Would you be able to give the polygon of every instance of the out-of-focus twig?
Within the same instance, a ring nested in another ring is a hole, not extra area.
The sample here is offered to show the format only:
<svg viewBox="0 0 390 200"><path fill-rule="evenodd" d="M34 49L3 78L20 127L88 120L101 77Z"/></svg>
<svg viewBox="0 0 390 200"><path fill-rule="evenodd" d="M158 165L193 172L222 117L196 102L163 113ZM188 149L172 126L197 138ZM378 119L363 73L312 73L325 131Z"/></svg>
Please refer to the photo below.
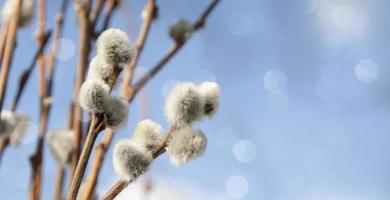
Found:
<svg viewBox="0 0 390 200"><path fill-rule="evenodd" d="M65 170L64 166L60 165L58 165L57 170L55 186L54 195L54 200L62 200L63 187L65 178Z"/></svg>
<svg viewBox="0 0 390 200"><path fill-rule="evenodd" d="M30 157L30 159L32 170L32 176L30 184L30 199L38 200L40 197L42 181L42 168L43 158L44 144L44 140L47 130L48 121L51 107L52 85L53 83L56 60L55 56L57 55L59 47L59 38L61 38L64 21L64 16L66 11L68 0L63 0L60 12L57 16L56 21L55 36L52 45L53 45L49 56L49 61L47 67L49 70L48 78L46 74L46 69L44 57L42 63L39 78L40 87L39 88L41 97L40 100L41 109L40 114L40 121L39 126L38 141L35 153ZM45 16L45 7L46 3L45 0L40 0L39 12L40 13L40 29L44 30ZM40 43L40 37L38 34L38 43Z"/></svg>
<svg viewBox="0 0 390 200"><path fill-rule="evenodd" d="M106 9L105 15L103 20L103 24L102 28L98 31L97 32L94 28L94 36L95 38L99 35L105 30L108 28L112 15L114 11L117 7L119 2L117 1L119 0L108 0L107 4Z"/></svg>
<svg viewBox="0 0 390 200"><path fill-rule="evenodd" d="M7 40L7 35L9 26L9 22L7 21L5 21L2 25L1 29L0 40L0 65L2 62L3 55Z"/></svg>
<svg viewBox="0 0 390 200"><path fill-rule="evenodd" d="M82 6L78 11L78 19L80 23L79 39L80 49L80 56L78 62L76 80L76 82L73 95L76 96L77 95L84 80L85 75L88 64L89 55L91 47L90 39L91 37L91 32L89 20L88 6ZM72 171L70 175L72 177L75 172L77 164L79 157L81 147L82 129L82 110L80 106L76 104L73 99L73 124L74 136L75 140L74 141L72 163Z"/></svg>
<svg viewBox="0 0 390 200"><path fill-rule="evenodd" d="M132 87L129 92L129 101L132 101L135 96L144 85L165 66L165 65L181 48L185 43L186 41L180 43L176 42L159 62ZM196 21L193 25L193 32L197 31L204 26L207 18L211 12L216 6L220 0L213 0L211 3ZM132 180L127 182L122 180L120 180L103 196L103 200L111 200L115 198L124 188L132 182ZM167 142L176 128L172 126L170 130L166 135L163 140L161 144L157 149L153 151L153 158L156 158L165 152Z"/></svg>
<svg viewBox="0 0 390 200"><path fill-rule="evenodd" d="M0 113L1 113L3 106L6 93L8 78L11 65L13 58L16 40L20 17L22 0L15 0L17 4L15 4L17 9L15 11L14 16L10 21L9 27L7 33L7 38L5 47L5 51L3 57L0 74Z"/></svg>
<svg viewBox="0 0 390 200"><path fill-rule="evenodd" d="M11 111L15 112L17 108L20 98L24 91L24 89L28 81L40 55L44 50L48 42L51 35L51 31L47 31L44 35L42 43L40 43L38 48L30 64L27 68L28 69L23 70L19 78L18 86L17 91L14 97L11 107Z"/></svg>

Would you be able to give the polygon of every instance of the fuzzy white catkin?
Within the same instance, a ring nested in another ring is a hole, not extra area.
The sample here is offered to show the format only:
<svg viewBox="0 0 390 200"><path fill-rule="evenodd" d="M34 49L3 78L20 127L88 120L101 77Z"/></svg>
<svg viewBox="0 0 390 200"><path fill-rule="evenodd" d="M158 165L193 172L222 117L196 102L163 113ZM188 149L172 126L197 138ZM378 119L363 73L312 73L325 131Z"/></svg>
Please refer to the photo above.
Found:
<svg viewBox="0 0 390 200"><path fill-rule="evenodd" d="M219 101L220 91L218 84L214 82L212 82L206 81L208 82L204 82L198 86L200 92L204 100L204 114L210 117L214 116L217 110L219 105Z"/></svg>
<svg viewBox="0 0 390 200"><path fill-rule="evenodd" d="M105 103L104 110L105 121L105 125L113 130L116 130L120 128L126 124L128 117L129 108L128 107L128 103L124 100L119 97L112 97L110 96Z"/></svg>
<svg viewBox="0 0 390 200"><path fill-rule="evenodd" d="M16 113L9 111L2 111L1 113L0 128L0 140L10 139L9 140L10 145L15 146L19 145L21 141L26 133L29 126L29 117L26 115L22 113Z"/></svg>
<svg viewBox="0 0 390 200"><path fill-rule="evenodd" d="M180 43L184 42L186 40L190 37L193 31L191 24L188 21L184 20L180 20L178 21L170 27L170 29L169 34L172 39Z"/></svg>
<svg viewBox="0 0 390 200"><path fill-rule="evenodd" d="M34 13L34 0L22 0L22 4L20 17L19 22L19 26L23 27L28 25L31 23ZM4 3L2 11L2 18L4 22L8 21L12 19L17 9L16 0L6 0Z"/></svg>
<svg viewBox="0 0 390 200"><path fill-rule="evenodd" d="M132 136L132 140L136 142L138 144L150 151L154 150L160 143L164 137L163 132L161 125L149 119L139 122L137 125Z"/></svg>
<svg viewBox="0 0 390 200"><path fill-rule="evenodd" d="M80 89L78 99L79 104L83 109L92 113L101 113L105 110L106 103L110 97L109 95L109 91L110 89L108 85L102 81L98 80L87 80L87 81L83 83Z"/></svg>
<svg viewBox="0 0 390 200"><path fill-rule="evenodd" d="M58 130L50 132L48 136L48 143L51 151L56 161L62 165L66 165L71 163L73 151L73 147L74 135L72 130L64 129L60 130Z"/></svg>
<svg viewBox="0 0 390 200"><path fill-rule="evenodd" d="M106 83L112 75L113 74L114 66L111 64L109 64L102 59L101 57L97 56L95 56L90 62L87 76L87 80L101 80L105 82Z"/></svg>
<svg viewBox="0 0 390 200"><path fill-rule="evenodd" d="M141 146L138 145L129 139L122 139L117 142L114 147L113 152L113 166L115 170L124 180L128 181L133 180L148 170L149 166L153 159L151 153L149 152Z"/></svg>
<svg viewBox="0 0 390 200"><path fill-rule="evenodd" d="M189 127L185 127L175 131L170 139L167 144L167 149L166 147L167 152L170 157L171 163L177 166L183 165L184 164L202 155L207 147L207 138L201 130L195 130Z"/></svg>
<svg viewBox="0 0 390 200"><path fill-rule="evenodd" d="M96 44L97 48L97 55L102 58L108 63L114 65L118 65L128 63L132 60L133 56L133 51L132 46L130 42L126 33L118 29L110 28L101 33L97 40Z"/></svg>
<svg viewBox="0 0 390 200"><path fill-rule="evenodd" d="M178 83L172 90L168 96L166 100L165 107L165 114L169 122L174 126L178 127L182 127L187 125L199 119L203 116L203 100L201 95L198 89L194 84L190 83Z"/></svg>

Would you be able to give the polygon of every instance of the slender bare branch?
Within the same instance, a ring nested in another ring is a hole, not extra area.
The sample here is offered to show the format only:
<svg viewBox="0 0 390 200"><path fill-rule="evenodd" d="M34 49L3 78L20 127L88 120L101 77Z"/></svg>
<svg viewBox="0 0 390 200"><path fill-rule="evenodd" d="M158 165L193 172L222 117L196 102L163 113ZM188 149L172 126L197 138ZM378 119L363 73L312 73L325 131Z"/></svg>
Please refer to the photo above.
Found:
<svg viewBox="0 0 390 200"><path fill-rule="evenodd" d="M17 108L20 98L28 81L40 55L44 50L48 42L51 35L51 31L47 31L44 35L42 43L40 43L38 48L30 64L21 74L19 78L18 87L17 91L14 97L11 107L11 111L15 112Z"/></svg>
<svg viewBox="0 0 390 200"><path fill-rule="evenodd" d="M62 200L63 188L64 183L65 179L65 169L62 165L58 165L57 170L55 186L54 196L54 200Z"/></svg>
<svg viewBox="0 0 390 200"><path fill-rule="evenodd" d="M91 46L90 41L90 33L91 33L89 21L89 16L87 11L85 7L78 10L78 17L80 24L80 35L79 39L80 47L80 55L78 63L77 71L76 84L74 90L74 96L76 96L84 80L85 75L88 64L89 55ZM77 105L73 102L74 111L73 112L74 116L73 127L75 138L73 153L72 162L72 173L70 174L72 177L76 169L80 153L81 146L82 130L82 109Z"/></svg>
<svg viewBox="0 0 390 200"><path fill-rule="evenodd" d="M38 200L40 197L42 181L42 169L44 145L44 140L47 130L48 121L51 107L51 89L53 81L54 76L55 60L56 62L55 55L57 54L59 47L59 39L62 34L63 20L67 5L68 0L64 0L62 4L61 10L57 16L57 22L55 30L55 36L54 40L52 44L53 45L49 59L48 67L49 71L48 77L46 77L46 71L45 60L43 56L41 58L42 60L40 68L39 79L40 102L41 106L38 139L38 141L35 153L30 157L30 159L32 170L32 175L30 185L30 199ZM40 20L40 24L39 31L44 30L45 16L45 7L46 3L45 0L39 0ZM38 39L38 44L42 42L42 37L38 34L37 41Z"/></svg>
<svg viewBox="0 0 390 200"><path fill-rule="evenodd" d="M6 21L2 24L1 30L0 41L0 65L2 62L3 55L7 40L7 35L9 27L9 23L10 22Z"/></svg>
<svg viewBox="0 0 390 200"><path fill-rule="evenodd" d="M9 73L11 66L12 61L14 52L17 34L17 32L19 24L21 9L21 5L22 1L20 0L15 0L16 2L17 9L15 11L15 16L11 19L10 24L10 26L7 33L7 42L6 42L4 55L1 65L2 63L0 74L0 113L1 113L3 106L6 93L8 79Z"/></svg>

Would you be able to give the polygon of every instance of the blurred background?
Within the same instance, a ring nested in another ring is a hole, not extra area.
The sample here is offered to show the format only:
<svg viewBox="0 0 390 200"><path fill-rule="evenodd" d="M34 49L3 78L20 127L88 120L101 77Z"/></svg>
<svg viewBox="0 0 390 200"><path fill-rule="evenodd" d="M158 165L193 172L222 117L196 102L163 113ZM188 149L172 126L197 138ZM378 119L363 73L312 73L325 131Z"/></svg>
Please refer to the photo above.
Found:
<svg viewBox="0 0 390 200"><path fill-rule="evenodd" d="M153 165L151 172L129 187L117 199L144 199L145 182L152 184L149 199L170 200L182 199L201 200L221 199L266 200L384 200L390 199L390 95L390 67L390 20L389 13L390 1L384 0L223 0L211 15L205 28L194 35L184 48L147 86L132 105L127 127L116 133L114 141L130 136L135 124L142 119L150 118L160 123L167 129L168 124L163 114L164 99L176 82L184 81L201 82L212 79L221 85L221 104L216 117L195 124L207 134L209 141L205 155L185 166L179 168L172 166L166 156L160 157ZM19 110L28 113L32 119L31 129L20 147L7 150L0 167L0 199L26 199L31 171L28 160L36 145L39 105L36 70L21 101ZM48 130L64 128L74 85L76 65L79 49L77 19L71 6L67 14L55 80L53 106ZM137 71L138 77L154 65L170 46L171 42L167 33L168 27L178 19L195 20L208 4L208 0L171 0L158 1L160 16L154 23ZM19 75L32 59L36 46L33 36L37 26L36 22L30 26L20 30L5 105L7 109L15 92ZM141 23L140 13L146 1L136 1L124 0L121 8L114 14L111 26L126 31L134 42ZM43 199L52 199L56 164L46 145L44 162ZM103 168L98 185L98 194L104 194L119 178L112 169L110 151ZM60 1L47 1L48 17L47 28L53 28L55 15L60 8Z"/></svg>

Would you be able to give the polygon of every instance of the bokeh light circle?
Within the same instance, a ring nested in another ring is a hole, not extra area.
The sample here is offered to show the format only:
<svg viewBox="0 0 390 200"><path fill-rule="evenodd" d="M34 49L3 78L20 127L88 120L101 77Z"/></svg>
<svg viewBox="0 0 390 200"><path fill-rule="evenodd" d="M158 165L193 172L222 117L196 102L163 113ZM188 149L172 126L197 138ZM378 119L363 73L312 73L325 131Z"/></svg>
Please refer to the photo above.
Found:
<svg viewBox="0 0 390 200"><path fill-rule="evenodd" d="M233 154L237 161L244 163L249 163L253 161L256 158L257 154L256 149L256 145L252 142L249 140L239 140L233 147Z"/></svg>
<svg viewBox="0 0 390 200"><path fill-rule="evenodd" d="M377 79L378 75L378 67L375 61L374 61L370 59L363 59L365 60L361 60L355 67L355 74L358 80L368 83L373 81Z"/></svg>
<svg viewBox="0 0 390 200"><path fill-rule="evenodd" d="M277 92L282 91L286 88L287 84L287 78L283 71L277 70L271 70L267 72L264 77L264 88L270 92Z"/></svg>
<svg viewBox="0 0 390 200"><path fill-rule="evenodd" d="M232 198L236 199L244 197L248 192L249 185L247 180L245 177L241 176L230 176L226 182L225 187L227 194Z"/></svg>
<svg viewBox="0 0 390 200"><path fill-rule="evenodd" d="M61 38L56 41L60 43L59 44L60 48L56 55L57 60L66 61L74 57L75 55L76 50L76 46L72 40L67 38Z"/></svg>

